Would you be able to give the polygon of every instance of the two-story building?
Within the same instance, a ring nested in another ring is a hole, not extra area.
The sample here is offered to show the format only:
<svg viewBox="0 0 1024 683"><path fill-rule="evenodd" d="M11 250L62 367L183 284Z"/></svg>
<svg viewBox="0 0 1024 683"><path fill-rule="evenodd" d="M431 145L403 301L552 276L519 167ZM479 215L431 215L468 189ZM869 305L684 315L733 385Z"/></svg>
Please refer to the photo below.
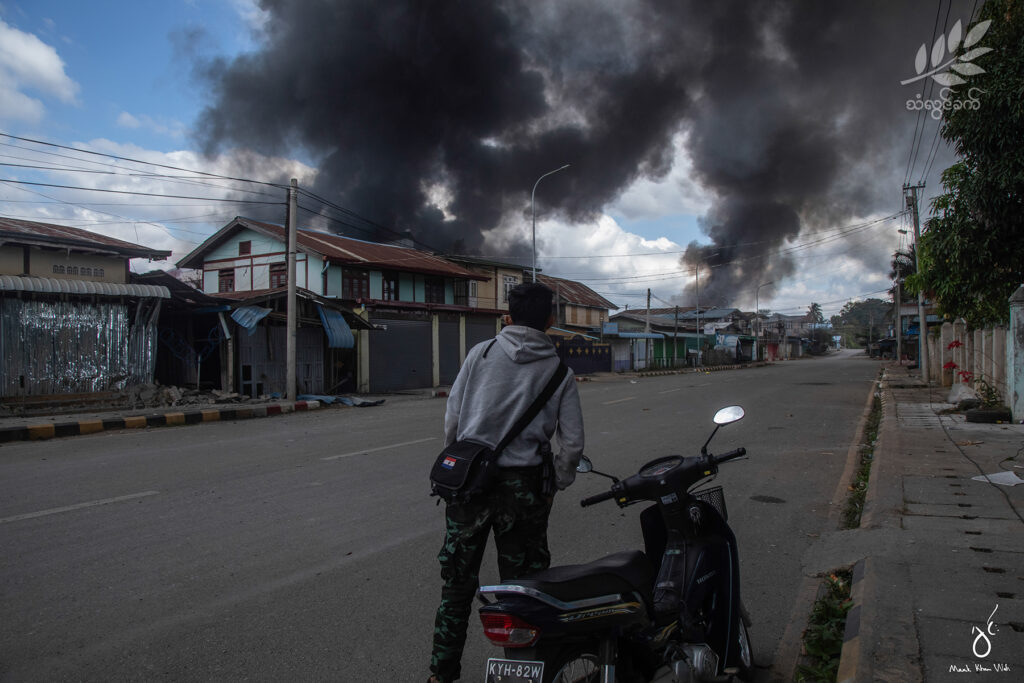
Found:
<svg viewBox="0 0 1024 683"><path fill-rule="evenodd" d="M494 335L500 327L500 311L486 304L472 307L469 296L472 284L487 283L488 277L424 251L402 246L376 243L300 228L297 233L296 277L297 295L301 301L297 377L300 393L379 392L446 385L452 383L469 347ZM287 285L286 234L283 226L237 217L180 261L179 266L203 271L203 291L236 303L232 318L254 332L238 336L236 359L228 363L237 369L235 385L246 394L284 392L284 322Z"/></svg>
<svg viewBox="0 0 1024 683"><path fill-rule="evenodd" d="M166 287L136 284L130 282L130 259L164 260L170 253L67 226L0 217L0 398L22 400L58 395L102 393L152 381L157 347L157 324L162 302L171 295Z"/></svg>

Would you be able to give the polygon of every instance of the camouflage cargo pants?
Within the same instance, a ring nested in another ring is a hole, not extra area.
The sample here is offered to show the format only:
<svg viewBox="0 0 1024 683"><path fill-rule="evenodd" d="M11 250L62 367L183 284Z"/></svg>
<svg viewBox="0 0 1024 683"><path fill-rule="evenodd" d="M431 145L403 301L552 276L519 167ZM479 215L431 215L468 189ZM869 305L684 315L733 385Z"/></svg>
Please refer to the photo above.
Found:
<svg viewBox="0 0 1024 683"><path fill-rule="evenodd" d="M493 529L501 581L508 580L547 568L551 562L547 542L547 526L551 503L543 496L540 467L501 471L491 490L479 500L448 506L446 513L446 532L444 544L438 556L443 582L441 601L436 616L430 669L444 683L457 680L461 672L461 659L473 600L479 584L478 575L488 537Z"/></svg>

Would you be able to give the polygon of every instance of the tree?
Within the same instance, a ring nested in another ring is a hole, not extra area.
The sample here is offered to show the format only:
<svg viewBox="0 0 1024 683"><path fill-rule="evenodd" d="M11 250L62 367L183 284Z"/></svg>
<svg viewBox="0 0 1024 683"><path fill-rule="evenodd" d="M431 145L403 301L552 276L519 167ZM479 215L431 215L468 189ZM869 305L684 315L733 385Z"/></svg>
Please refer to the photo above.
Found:
<svg viewBox="0 0 1024 683"><path fill-rule="evenodd" d="M825 321L820 304L813 301L809 307L808 312L805 318L809 323L823 324Z"/></svg>
<svg viewBox="0 0 1024 683"><path fill-rule="evenodd" d="M931 294L946 317L962 317L972 325L1006 321L1009 315L1008 298L1024 279L1024 145L1024 108L1021 104L1024 78L1024 4L1019 0L991 0L984 4L978 21L966 35L984 33L983 40L960 50L953 89L943 113L942 137L953 145L959 160L941 174L944 193L933 200L930 217L920 241L921 274L910 278L907 286Z"/></svg>
<svg viewBox="0 0 1024 683"><path fill-rule="evenodd" d="M912 276L917 272L916 255L915 245L911 244L905 248L895 252L891 261L891 269L888 276L896 283L889 291L895 300L896 287L900 286L901 301L905 303L910 301L911 297L905 283L906 279Z"/></svg>
<svg viewBox="0 0 1024 683"><path fill-rule="evenodd" d="M886 319L891 313L891 303L880 299L873 298L862 301L848 302L837 315L831 317L831 323L836 332L843 335L846 340L846 345L850 347L866 345L870 340L877 340L883 336L883 332L887 330Z"/></svg>

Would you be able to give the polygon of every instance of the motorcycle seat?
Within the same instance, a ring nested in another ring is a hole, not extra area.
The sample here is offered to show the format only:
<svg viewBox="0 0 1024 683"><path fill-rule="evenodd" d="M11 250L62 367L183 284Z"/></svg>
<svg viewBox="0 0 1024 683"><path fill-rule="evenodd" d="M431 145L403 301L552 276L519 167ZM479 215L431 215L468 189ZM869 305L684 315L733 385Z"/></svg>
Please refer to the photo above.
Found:
<svg viewBox="0 0 1024 683"><path fill-rule="evenodd" d="M507 583L512 583L537 590L565 602L570 602L587 598L618 593L638 592L649 602L653 585L653 567L644 552L635 550L615 553L586 564L556 566Z"/></svg>

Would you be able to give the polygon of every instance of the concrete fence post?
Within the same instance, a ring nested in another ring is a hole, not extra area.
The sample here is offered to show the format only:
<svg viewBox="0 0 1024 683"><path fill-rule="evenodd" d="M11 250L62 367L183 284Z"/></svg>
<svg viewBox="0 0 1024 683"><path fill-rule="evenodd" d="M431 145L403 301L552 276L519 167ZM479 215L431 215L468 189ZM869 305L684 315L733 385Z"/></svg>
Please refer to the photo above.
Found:
<svg viewBox="0 0 1024 683"><path fill-rule="evenodd" d="M942 354L939 350L941 341L941 327L929 331L926 342L928 345L928 351L929 373L930 381L941 385L941 367L943 363Z"/></svg>
<svg viewBox="0 0 1024 683"><path fill-rule="evenodd" d="M1006 364L1007 358L1008 341L1007 328L999 326L993 329L992 362L992 377L991 384L999 394L1005 404L1009 405L1009 398L1007 390L1007 368Z"/></svg>
<svg viewBox="0 0 1024 683"><path fill-rule="evenodd" d="M1010 299L1010 326L1007 336L1006 348L1007 382L1007 398L1012 414L1014 422L1024 421L1024 285L1020 285Z"/></svg>
<svg viewBox="0 0 1024 683"><path fill-rule="evenodd" d="M982 366L980 374L978 377L991 386L995 386L993 365L994 363L994 351L993 347L994 331L992 327L984 328L983 334L982 347Z"/></svg>
<svg viewBox="0 0 1024 683"><path fill-rule="evenodd" d="M959 372L968 370L969 346L966 328L966 322L961 318L954 321L954 340L959 343L953 350L952 359L956 366L952 371L951 382L956 385L960 380Z"/></svg>
<svg viewBox="0 0 1024 683"><path fill-rule="evenodd" d="M939 341L939 368L941 380L941 386L946 387L952 386L952 381L953 371L946 366L953 361L953 349L950 349L950 345L955 338L955 329L953 323L945 322L941 325L941 331Z"/></svg>
<svg viewBox="0 0 1024 683"><path fill-rule="evenodd" d="M983 357L983 330L979 328L973 331L972 338L972 356L970 366L970 371L974 377L979 377L983 372L984 364Z"/></svg>

